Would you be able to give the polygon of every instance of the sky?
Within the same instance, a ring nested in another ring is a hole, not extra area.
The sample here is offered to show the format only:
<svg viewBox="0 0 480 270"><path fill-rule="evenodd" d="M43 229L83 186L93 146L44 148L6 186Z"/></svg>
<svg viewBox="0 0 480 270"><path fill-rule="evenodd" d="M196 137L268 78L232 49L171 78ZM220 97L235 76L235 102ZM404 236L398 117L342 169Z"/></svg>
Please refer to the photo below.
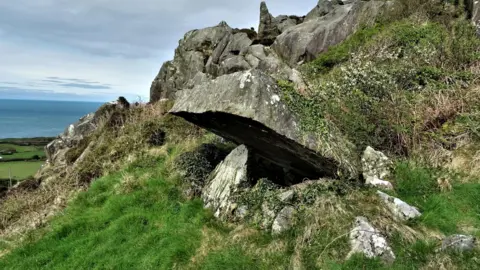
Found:
<svg viewBox="0 0 480 270"><path fill-rule="evenodd" d="M162 63L173 58L174 50L186 31L216 25L224 19L232 28L243 28L258 27L260 0L52 0L0 0L0 99L33 99L56 100L111 101L122 95L131 101L148 101L150 85L160 68ZM304 15L314 7L318 0L271 0L266 2L272 14Z"/></svg>

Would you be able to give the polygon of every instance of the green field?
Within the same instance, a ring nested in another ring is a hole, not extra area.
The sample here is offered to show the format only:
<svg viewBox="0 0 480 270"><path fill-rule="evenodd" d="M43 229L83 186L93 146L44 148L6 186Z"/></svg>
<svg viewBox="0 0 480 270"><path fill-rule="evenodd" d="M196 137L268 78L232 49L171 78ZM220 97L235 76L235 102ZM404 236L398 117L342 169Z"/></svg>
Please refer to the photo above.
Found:
<svg viewBox="0 0 480 270"><path fill-rule="evenodd" d="M42 161L21 161L17 162L0 162L0 179L9 179L9 170L11 170L12 178L14 179L21 180L33 175L39 170L41 166L44 162Z"/></svg>
<svg viewBox="0 0 480 270"><path fill-rule="evenodd" d="M14 149L18 152L17 153L10 155L0 155L1 156L3 161L16 160L22 159L27 160L31 160L34 156L38 156L41 160L45 158L45 154L42 146L23 146L12 144L0 144L0 151L10 149Z"/></svg>

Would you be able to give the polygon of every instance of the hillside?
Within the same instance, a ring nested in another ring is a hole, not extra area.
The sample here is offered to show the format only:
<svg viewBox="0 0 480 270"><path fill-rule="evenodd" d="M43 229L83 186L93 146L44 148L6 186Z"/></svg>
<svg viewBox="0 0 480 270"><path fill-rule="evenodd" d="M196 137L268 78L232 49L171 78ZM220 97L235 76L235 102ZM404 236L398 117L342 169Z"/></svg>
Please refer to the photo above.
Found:
<svg viewBox="0 0 480 270"><path fill-rule="evenodd" d="M471 0L459 1L321 1L305 16L271 15L265 3L261 4L259 30L231 28L225 21L213 27L189 31L180 42L173 60L165 63L152 83L150 104L130 104L123 98L103 106L74 124L46 147L47 163L34 178L17 184L1 198L0 225L0 269L475 269L480 268L480 248L476 240L480 237L480 132L480 4Z"/></svg>

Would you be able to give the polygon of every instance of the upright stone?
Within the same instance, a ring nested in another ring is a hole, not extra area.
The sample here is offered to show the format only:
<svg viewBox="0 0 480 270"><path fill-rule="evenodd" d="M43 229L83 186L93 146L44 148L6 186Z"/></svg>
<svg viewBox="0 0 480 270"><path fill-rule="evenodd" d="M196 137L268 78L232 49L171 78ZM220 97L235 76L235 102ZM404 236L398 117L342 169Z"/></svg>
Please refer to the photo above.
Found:
<svg viewBox="0 0 480 270"><path fill-rule="evenodd" d="M260 11L260 22L258 32L258 43L268 46L274 43L277 36L281 33L276 24L275 18L271 15L265 2L261 2Z"/></svg>
<svg viewBox="0 0 480 270"><path fill-rule="evenodd" d="M236 192L245 184L248 182L247 173L248 150L243 144L235 149L226 157L224 161L220 163L210 176L210 180L202 192L202 197L205 203L205 206L213 210L217 218L225 218L234 210L235 202L232 196Z"/></svg>

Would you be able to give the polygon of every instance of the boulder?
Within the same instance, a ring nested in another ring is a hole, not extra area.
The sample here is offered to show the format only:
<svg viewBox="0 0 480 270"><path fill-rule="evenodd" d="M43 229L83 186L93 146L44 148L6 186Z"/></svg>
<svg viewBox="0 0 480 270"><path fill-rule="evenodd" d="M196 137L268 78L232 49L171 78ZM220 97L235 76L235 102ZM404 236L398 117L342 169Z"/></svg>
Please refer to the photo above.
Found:
<svg viewBox="0 0 480 270"><path fill-rule="evenodd" d="M251 149L255 150L256 154L286 170L290 170L301 176L316 179L323 176L337 177L339 173L348 177L357 177L358 173L353 145L347 140L335 129L326 130L324 134L313 134L302 131L297 117L282 100L282 93L273 78L258 70L250 70L222 76L202 85L198 85L191 89L178 92L176 103L170 112L223 137L239 144L244 144Z"/></svg>
<svg viewBox="0 0 480 270"><path fill-rule="evenodd" d="M449 250L459 252L466 252L471 251L475 248L476 244L476 240L475 237L471 236L463 235L452 235L454 236L447 237L442 243L441 251L447 251Z"/></svg>
<svg viewBox="0 0 480 270"><path fill-rule="evenodd" d="M347 257L348 258L355 254L359 253L363 254L368 258L381 258L384 262L391 263L395 260L395 256L392 250L385 239L378 230L371 225L366 218L362 217L357 217L355 223L355 227L350 233L350 238L351 250Z"/></svg>
<svg viewBox="0 0 480 270"><path fill-rule="evenodd" d="M392 165L392 163L382 152L376 151L371 147L367 147L363 154L362 159L362 164L363 176L365 180L367 185L379 187L387 189L394 189L391 183L387 181L383 180L390 175L390 168Z"/></svg>
<svg viewBox="0 0 480 270"><path fill-rule="evenodd" d="M408 220L416 218L421 216L421 214L418 209L397 198L388 195L380 191L377 191L377 193L382 200L386 203L386 205L398 219L403 220Z"/></svg>
<svg viewBox="0 0 480 270"><path fill-rule="evenodd" d="M214 211L216 218L224 218L231 214L235 207L235 202L232 197L240 188L248 183L247 172L247 163L249 154L247 149L243 144L232 151L216 168L212 173L209 181L203 190L202 195L206 207L210 208Z"/></svg>
<svg viewBox="0 0 480 270"><path fill-rule="evenodd" d="M279 234L288 230L294 225L294 220L295 210L296 209L291 206L287 206L280 211L276 217L272 225L272 234Z"/></svg>
<svg viewBox="0 0 480 270"><path fill-rule="evenodd" d="M339 1L320 0L318 4L306 17L304 22L288 28L282 33L276 37L272 47L282 59L286 60L290 66L295 66L304 61L309 61L314 59L321 53L325 51L331 46L335 45L343 41L350 35L355 32L360 25L371 23L381 11L381 7L387 2L378 0L368 1L359 0Z"/></svg>

